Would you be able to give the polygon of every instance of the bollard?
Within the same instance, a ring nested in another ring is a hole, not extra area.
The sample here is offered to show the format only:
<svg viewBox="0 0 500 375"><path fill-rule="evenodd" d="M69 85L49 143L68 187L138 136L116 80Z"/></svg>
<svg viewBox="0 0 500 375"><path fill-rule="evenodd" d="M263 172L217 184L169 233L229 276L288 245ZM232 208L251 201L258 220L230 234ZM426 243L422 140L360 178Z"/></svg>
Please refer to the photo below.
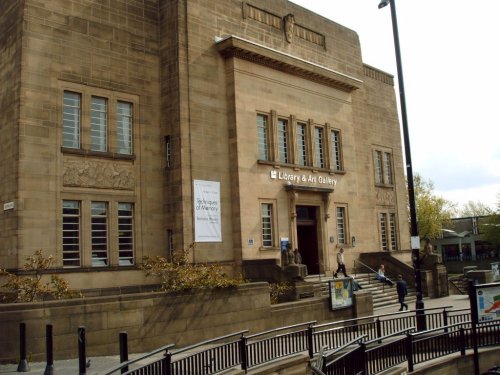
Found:
<svg viewBox="0 0 500 375"><path fill-rule="evenodd" d="M86 374L86 369L87 367L86 360L85 345L86 347L85 336L85 327L82 326L78 328L78 342L79 364L79 375L83 375Z"/></svg>
<svg viewBox="0 0 500 375"><path fill-rule="evenodd" d="M128 361L128 349L127 332L120 332L119 335L120 355L120 363L122 363ZM128 372L128 366L125 367L120 370L122 374L126 372Z"/></svg>
<svg viewBox="0 0 500 375"><path fill-rule="evenodd" d="M53 353L53 334L52 332L53 328L52 324L47 324L46 327L46 356L47 362L45 370L44 375L52 375L54 374Z"/></svg>
<svg viewBox="0 0 500 375"><path fill-rule="evenodd" d="M30 370L29 365L26 358L26 324L24 323L20 323L20 356L20 360L17 368L17 372L29 372Z"/></svg>

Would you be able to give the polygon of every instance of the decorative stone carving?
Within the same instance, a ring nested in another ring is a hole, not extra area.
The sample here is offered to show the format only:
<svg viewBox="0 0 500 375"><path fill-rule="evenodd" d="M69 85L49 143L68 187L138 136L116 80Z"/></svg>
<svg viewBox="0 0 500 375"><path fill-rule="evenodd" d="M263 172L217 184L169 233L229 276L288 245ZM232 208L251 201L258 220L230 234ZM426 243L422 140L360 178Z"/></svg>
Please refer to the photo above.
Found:
<svg viewBox="0 0 500 375"><path fill-rule="evenodd" d="M381 189L377 189L376 192L376 198L377 204L390 205L395 205L396 201L395 198L395 194L393 190Z"/></svg>
<svg viewBox="0 0 500 375"><path fill-rule="evenodd" d="M287 14L284 18L284 24L285 36L286 40L288 43L292 43L294 32L295 19L293 14Z"/></svg>
<svg viewBox="0 0 500 375"><path fill-rule="evenodd" d="M121 165L117 163L108 163L93 161L86 161L66 160L64 163L63 186L70 186L87 187L108 189L133 190L135 186L135 177L131 166L125 165Z"/></svg>

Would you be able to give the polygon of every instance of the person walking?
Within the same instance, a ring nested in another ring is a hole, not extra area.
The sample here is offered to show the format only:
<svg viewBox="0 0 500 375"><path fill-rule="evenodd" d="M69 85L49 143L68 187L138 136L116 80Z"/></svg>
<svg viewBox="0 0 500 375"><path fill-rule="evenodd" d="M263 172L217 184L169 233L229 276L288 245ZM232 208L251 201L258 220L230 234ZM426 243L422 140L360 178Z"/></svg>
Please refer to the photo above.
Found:
<svg viewBox="0 0 500 375"><path fill-rule="evenodd" d="M344 260L344 254L343 256L344 250L342 247L337 254L337 259L338 267L334 275L334 278L337 278L337 274L340 272L342 272L346 278L347 276Z"/></svg>
<svg viewBox="0 0 500 375"><path fill-rule="evenodd" d="M402 275L400 273L397 277L396 287L397 289L398 299L401 306L399 310L399 311L403 311L403 307L404 308L408 311L408 306L404 301L407 294L407 286L406 282L402 279Z"/></svg>

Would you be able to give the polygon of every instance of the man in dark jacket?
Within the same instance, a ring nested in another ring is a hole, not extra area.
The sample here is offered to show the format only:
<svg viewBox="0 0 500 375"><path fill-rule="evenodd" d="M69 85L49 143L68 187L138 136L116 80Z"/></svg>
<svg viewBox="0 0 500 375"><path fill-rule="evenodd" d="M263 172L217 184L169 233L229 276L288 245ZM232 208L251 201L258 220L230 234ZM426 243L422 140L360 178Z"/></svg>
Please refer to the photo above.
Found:
<svg viewBox="0 0 500 375"><path fill-rule="evenodd" d="M402 279L402 275L400 273L397 277L396 287L398 296L398 299L401 306L399 310L399 311L403 311L404 307L407 311L408 309L408 305L404 303L405 298L407 294L407 286L406 282Z"/></svg>

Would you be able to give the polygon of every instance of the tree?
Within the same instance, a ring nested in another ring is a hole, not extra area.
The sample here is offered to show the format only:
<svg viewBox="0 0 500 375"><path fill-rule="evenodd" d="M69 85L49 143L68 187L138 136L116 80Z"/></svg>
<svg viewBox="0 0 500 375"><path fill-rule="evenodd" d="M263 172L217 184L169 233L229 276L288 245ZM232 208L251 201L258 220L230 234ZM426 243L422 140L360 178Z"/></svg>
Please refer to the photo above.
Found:
<svg viewBox="0 0 500 375"><path fill-rule="evenodd" d="M459 217L471 217L486 216L494 214L494 210L489 206L479 201L469 201L461 207L457 212Z"/></svg>
<svg viewBox="0 0 500 375"><path fill-rule="evenodd" d="M439 196L434 193L434 186L432 181L423 179L419 174L414 174L414 189L416 212L418 227L418 232L421 239L427 242L432 239L441 237L443 225L450 221L455 211L455 205L451 202Z"/></svg>
<svg viewBox="0 0 500 375"><path fill-rule="evenodd" d="M482 235L482 239L487 242L492 243L490 244L500 245L500 192L497 196L497 210L490 215L485 219L483 223L480 224L480 231Z"/></svg>

